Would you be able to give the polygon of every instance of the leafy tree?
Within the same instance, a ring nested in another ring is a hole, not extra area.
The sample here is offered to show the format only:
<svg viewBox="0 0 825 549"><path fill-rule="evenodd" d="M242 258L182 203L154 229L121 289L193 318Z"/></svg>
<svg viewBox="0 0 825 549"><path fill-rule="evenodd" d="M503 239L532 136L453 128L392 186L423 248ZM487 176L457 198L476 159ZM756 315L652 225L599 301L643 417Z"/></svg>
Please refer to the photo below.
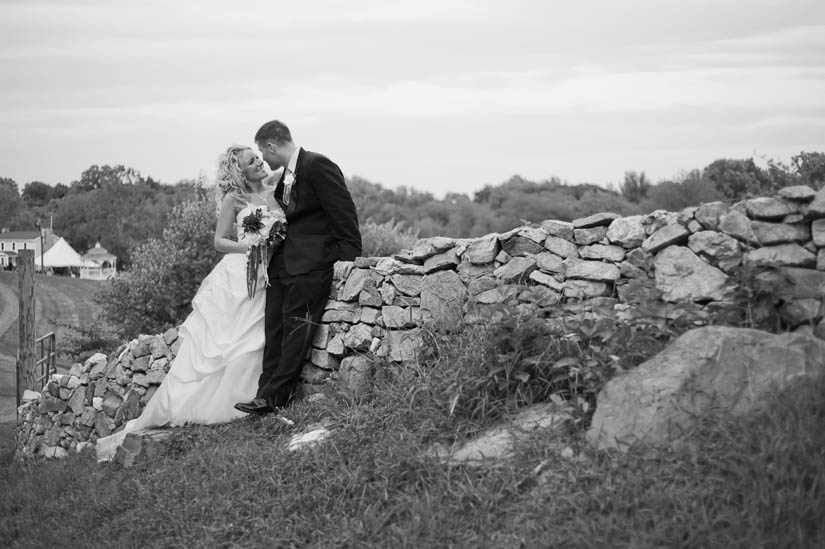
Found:
<svg viewBox="0 0 825 549"><path fill-rule="evenodd" d="M518 175L513 175L510 179L500 185L494 186L488 184L474 194L474 200L479 203L485 203L494 208L500 208L509 195L518 194L533 194L547 190L551 190L561 184L557 179L553 179L542 184L538 184L534 182L527 180Z"/></svg>
<svg viewBox="0 0 825 549"><path fill-rule="evenodd" d="M637 204L646 198L651 185L644 172L638 173L634 171L625 172L624 181L621 186L621 194L629 201Z"/></svg>
<svg viewBox="0 0 825 549"><path fill-rule="evenodd" d="M79 180L72 182L71 187L72 191L77 192L86 192L103 188L110 185L123 184L145 184L146 180L135 170L121 165L112 166L106 165L101 166L93 165L82 173Z"/></svg>
<svg viewBox="0 0 825 549"><path fill-rule="evenodd" d="M182 322L191 310L191 301L203 279L219 260L220 255L214 248L214 232L216 220L216 211L214 199L204 194L196 199L175 206L170 214L168 224L160 238L152 238L136 246L132 252L133 262L131 270L106 283L99 291L95 298L101 305L103 319L115 327L119 334L125 337L132 337L141 333L157 333Z"/></svg>
<svg viewBox="0 0 825 549"><path fill-rule="evenodd" d="M639 213L639 208L615 191L591 184L567 185L556 177L536 183L515 175L499 186L487 185L472 197L457 193L450 193L439 201L431 195L402 187L393 191L359 177L349 178L348 183L362 223L370 221L377 224L402 223L418 233L420 237L439 236L472 237L495 232L503 232L524 224L535 223L548 219L570 220L602 211L612 211L626 215Z"/></svg>
<svg viewBox="0 0 825 549"><path fill-rule="evenodd" d="M28 207L40 207L45 206L49 203L53 196L53 188L47 184L39 181L33 181L25 185L23 189L22 196L23 200Z"/></svg>
<svg viewBox="0 0 825 549"><path fill-rule="evenodd" d="M788 166L783 163L770 158L765 158L767 169L766 171L772 183L773 189L777 190L781 188L793 185L803 184L804 183L799 176L791 170Z"/></svg>
<svg viewBox="0 0 825 549"><path fill-rule="evenodd" d="M43 219L37 213L23 204L19 209L17 215L12 220L9 227L11 230L26 231L35 231L39 230L37 227L38 219Z"/></svg>
<svg viewBox="0 0 825 549"><path fill-rule="evenodd" d="M801 178L803 183L818 189L825 185L825 153L819 152L803 152L793 156L791 160L794 172Z"/></svg>
<svg viewBox="0 0 825 549"><path fill-rule="evenodd" d="M61 199L66 196L69 192L70 188L62 183L57 183L52 190L52 198L57 200Z"/></svg>
<svg viewBox="0 0 825 549"><path fill-rule="evenodd" d="M448 209L448 221L443 233L444 236L462 237L470 235L478 236L494 232L498 221L497 217L487 205L474 203L467 195L456 193L448 193L442 202Z"/></svg>
<svg viewBox="0 0 825 549"><path fill-rule="evenodd" d="M125 183L116 180L106 182L103 186L86 191L79 191L77 186L60 201L54 216L55 231L65 237L78 251L83 252L98 242L119 258L119 263L127 269L131 262L131 250L139 243L151 238L160 236L172 208L180 202L193 199L199 193L204 193L202 188L186 184L155 188L143 182Z"/></svg>
<svg viewBox="0 0 825 549"><path fill-rule="evenodd" d="M620 214L624 216L631 215L635 215L641 213L639 206L630 202L620 194L614 191L609 191L600 187L594 186L584 192L576 203L573 211L574 215L570 220L579 218L602 212L611 212Z"/></svg>
<svg viewBox="0 0 825 549"><path fill-rule="evenodd" d="M14 228L12 224L16 217L23 203L22 202L16 182L12 179L8 178L0 178L0 225L7 228Z"/></svg>
<svg viewBox="0 0 825 549"><path fill-rule="evenodd" d="M486 204L499 219L497 231L505 231L530 222L536 223L549 219L568 221L603 211L611 211L625 215L639 213L638 207L614 191L592 184L565 185L557 177L537 183L526 180L518 176L513 176L509 181L498 187L487 186L475 195L475 202Z"/></svg>
<svg viewBox="0 0 825 549"><path fill-rule="evenodd" d="M715 183L707 178L698 170L693 170L672 181L663 181L652 187L649 191L648 196L641 204L643 211L648 212L657 210L678 211L686 207L699 205L703 203L718 201L726 198L718 188Z"/></svg>
<svg viewBox="0 0 825 549"><path fill-rule="evenodd" d="M713 182L718 190L729 200L737 200L750 197L769 195L779 188L767 172L758 167L752 159L719 159L714 161L703 170L703 177Z"/></svg>

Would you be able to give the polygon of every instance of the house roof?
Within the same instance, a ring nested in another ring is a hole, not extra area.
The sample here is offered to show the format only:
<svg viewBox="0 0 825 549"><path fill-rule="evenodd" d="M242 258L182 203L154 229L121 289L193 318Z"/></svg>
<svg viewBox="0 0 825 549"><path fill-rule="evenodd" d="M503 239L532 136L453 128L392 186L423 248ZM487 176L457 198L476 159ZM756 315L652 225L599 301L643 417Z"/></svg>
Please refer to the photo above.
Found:
<svg viewBox="0 0 825 549"><path fill-rule="evenodd" d="M59 237L50 232L44 235L44 250L43 248L44 253L56 244L63 237Z"/></svg>
<svg viewBox="0 0 825 549"><path fill-rule="evenodd" d="M0 240L29 240L36 239L40 237L40 231L12 231L10 232L0 233Z"/></svg>

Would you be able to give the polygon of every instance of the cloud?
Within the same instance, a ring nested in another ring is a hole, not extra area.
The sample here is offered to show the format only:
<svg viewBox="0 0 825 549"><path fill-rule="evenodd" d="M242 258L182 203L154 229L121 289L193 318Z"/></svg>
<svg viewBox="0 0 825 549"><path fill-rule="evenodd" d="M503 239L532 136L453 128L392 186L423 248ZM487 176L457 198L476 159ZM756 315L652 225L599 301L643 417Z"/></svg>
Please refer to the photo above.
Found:
<svg viewBox="0 0 825 549"><path fill-rule="evenodd" d="M247 93L212 100L179 92L175 100L137 101L133 98L105 106L95 101L84 106L0 109L11 128L70 124L80 126L117 123L125 125L187 121L196 124L227 121L264 112L282 112L286 118L321 116L382 117L401 119L456 120L477 117L564 117L665 112L688 108L701 112L706 110L716 117L721 111L778 113L788 116L825 106L825 68L799 73L798 69L777 67L736 69L702 69L661 72L637 72L611 73L582 69L579 74L560 80L550 73L496 74L497 85L473 86L471 82L452 85L421 81L401 81L378 85L340 84L320 77L300 85L281 85L265 80L245 85Z"/></svg>
<svg viewBox="0 0 825 549"><path fill-rule="evenodd" d="M412 184L422 177L404 152L431 142L445 180L424 179L434 186L500 181L517 171L526 176L559 175L575 181L620 174L623 168L645 169L644 157L667 177L668 166L695 167L700 154L737 154L768 146L823 148L825 88L825 4L814 0L754 1L745 6L734 0L516 1L506 5L492 0L423 0L416 2L365 0L309 0L301 2L189 0L181 1L35 0L0 2L0 115L0 164L23 180L45 179L41 174L115 159L172 181L185 175L227 141L246 140L263 117L280 116L309 141L341 156L342 163L369 179L373 170L386 182ZM37 161L44 143L54 152L49 165ZM503 139L494 155L481 153L493 139Z"/></svg>

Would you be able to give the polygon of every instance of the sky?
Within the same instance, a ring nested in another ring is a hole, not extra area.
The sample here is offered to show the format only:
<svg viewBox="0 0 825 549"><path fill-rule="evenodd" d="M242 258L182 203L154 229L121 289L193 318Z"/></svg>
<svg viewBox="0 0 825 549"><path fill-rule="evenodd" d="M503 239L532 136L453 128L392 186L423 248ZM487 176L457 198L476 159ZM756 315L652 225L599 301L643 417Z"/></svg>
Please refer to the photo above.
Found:
<svg viewBox="0 0 825 549"><path fill-rule="evenodd" d="M290 127L297 144L332 158L347 176L359 176L392 189L404 186L441 197L450 192L468 194L518 175L537 182L556 176L569 183L620 184L626 171L643 171L654 183L706 165L719 158L751 158L784 162L802 151L825 151L825 3L820 0L497 0L303 0L299 1L129 0L0 0L0 177L12 177L21 189L29 181L69 184L92 164L124 164L167 184L214 173L218 155L231 144L254 145L253 134L266 120L279 119Z"/></svg>

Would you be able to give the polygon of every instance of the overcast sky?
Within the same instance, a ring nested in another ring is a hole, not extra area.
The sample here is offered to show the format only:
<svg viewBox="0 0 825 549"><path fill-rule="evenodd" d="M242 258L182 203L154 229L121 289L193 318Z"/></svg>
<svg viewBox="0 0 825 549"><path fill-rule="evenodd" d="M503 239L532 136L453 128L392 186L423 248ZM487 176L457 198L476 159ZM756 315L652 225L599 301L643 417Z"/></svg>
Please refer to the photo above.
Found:
<svg viewBox="0 0 825 549"><path fill-rule="evenodd" d="M298 144L325 154L338 163L346 175L358 175L393 189L403 185L442 196L446 192L472 193L487 184L500 184L516 173L533 181L557 176L570 183L617 184L628 170L645 171L654 182L707 164L718 158L768 157L786 162L799 151L825 151L825 3L821 0L407 0L193 1L169 0L0 0L0 176L15 178L20 187L33 180L70 183L92 164L124 164L165 183L214 172L217 155L231 143L250 144L259 124L276 117L289 125Z"/></svg>

